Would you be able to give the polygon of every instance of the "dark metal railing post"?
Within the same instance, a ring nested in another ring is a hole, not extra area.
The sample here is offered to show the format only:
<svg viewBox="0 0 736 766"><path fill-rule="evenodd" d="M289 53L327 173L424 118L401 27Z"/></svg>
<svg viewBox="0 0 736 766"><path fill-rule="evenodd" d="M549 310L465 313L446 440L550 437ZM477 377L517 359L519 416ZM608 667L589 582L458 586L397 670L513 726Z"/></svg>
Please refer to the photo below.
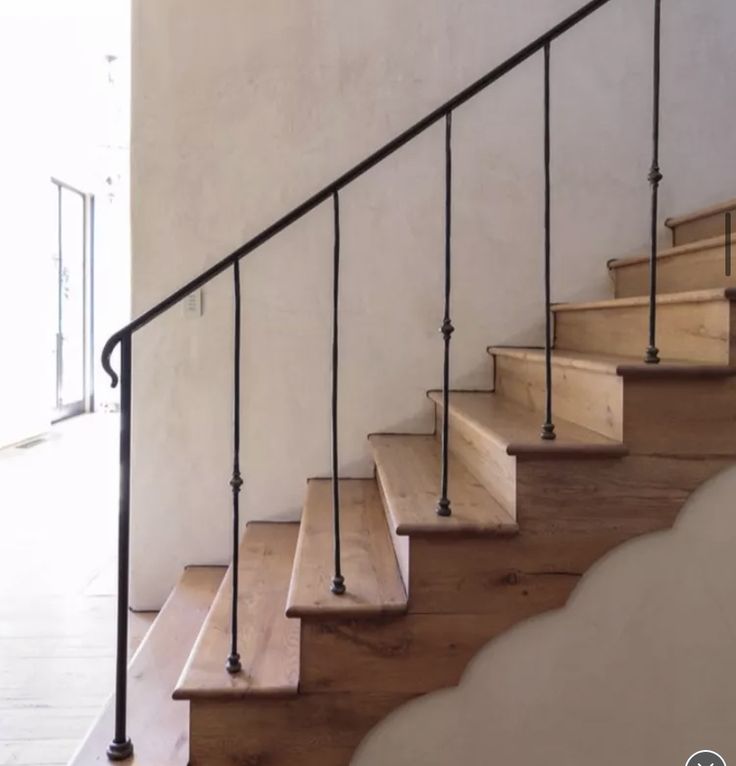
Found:
<svg viewBox="0 0 736 766"><path fill-rule="evenodd" d="M440 331L443 337L444 345L443 378L443 416L441 440L441 459L440 496L436 509L437 514L444 517L451 516L451 503L448 496L449 468L449 399L450 377L450 350L451 338L454 331L450 315L451 287L451 264L452 160L452 112L447 113L445 123L445 244L444 317Z"/></svg>
<svg viewBox="0 0 736 766"><path fill-rule="evenodd" d="M127 689L129 584L130 490L131 423L132 335L127 333L121 337L120 346L121 371L120 412L120 473L118 555L116 667L115 684L115 722L114 737L107 749L107 755L110 760L119 761L129 758L133 753L133 745L126 732Z"/></svg>
<svg viewBox="0 0 736 766"><path fill-rule="evenodd" d="M234 293L234 382L233 433L233 470L230 482L233 506L232 521L232 549L231 582L232 586L231 599L231 649L226 664L226 670L232 674L239 673L242 669L238 646L239 551L240 535L239 497L243 482L240 470L240 375L241 353L241 289L239 260L233 263Z"/></svg>
<svg viewBox="0 0 736 766"><path fill-rule="evenodd" d="M334 574L331 586L332 593L338 595L344 594L346 590L344 578L341 569L340 510L338 432L338 391L339 351L338 341L339 323L339 279L340 257L340 220L339 193L336 189L333 194L334 224L333 282L332 357L331 432L331 454L333 514L334 552Z"/></svg>
<svg viewBox="0 0 736 766"><path fill-rule="evenodd" d="M725 213L725 274L730 277L732 272L732 214L730 211Z"/></svg>
<svg viewBox="0 0 736 766"><path fill-rule="evenodd" d="M651 187L651 233L649 312L649 343L645 357L645 362L651 364L659 363L659 351L656 345L656 314L658 235L658 195L659 185L663 177L659 165L660 102L661 25L661 0L655 0L653 78L653 128L652 132L653 144L652 162L648 176Z"/></svg>
<svg viewBox="0 0 736 766"><path fill-rule="evenodd" d="M544 256L545 323L545 383L546 389L545 420L541 432L541 438L545 440L554 440L556 436L552 412L552 322L551 299L551 151L550 106L551 99L550 88L550 62L551 46L548 41L544 47L544 158L545 188L544 223L545 233Z"/></svg>

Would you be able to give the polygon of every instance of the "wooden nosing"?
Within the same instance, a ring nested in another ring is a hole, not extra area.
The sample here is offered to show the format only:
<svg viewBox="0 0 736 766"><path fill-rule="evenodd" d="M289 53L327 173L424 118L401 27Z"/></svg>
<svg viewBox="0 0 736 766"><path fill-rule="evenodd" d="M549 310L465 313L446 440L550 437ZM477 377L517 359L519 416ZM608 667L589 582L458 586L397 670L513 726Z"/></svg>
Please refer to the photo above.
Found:
<svg viewBox="0 0 736 766"><path fill-rule="evenodd" d="M693 242L659 251L657 256L658 260L699 253L703 251L725 246L727 237L723 234L718 236ZM620 258L611 259L607 263L609 270L613 270L630 266L643 264L650 262L650 256L646 254ZM731 243L736 243L736 233L732 233Z"/></svg>
<svg viewBox="0 0 736 766"><path fill-rule="evenodd" d="M704 302L713 302L723 300L736 300L736 288L717 288L710 289L661 294L657 296L657 305L697 303ZM649 306L649 296L632 296L627 298L607 299L598 301L575 303L563 303L555 304L551 307L553 312L565 312L632 307Z"/></svg>
<svg viewBox="0 0 736 766"><path fill-rule="evenodd" d="M610 445L598 444L582 444L578 445L568 444L562 444L556 445L554 441L544 441L540 438L540 443L527 442L523 443L510 443L507 448L507 454L520 457L548 458L552 459L565 458L589 458L593 459L626 456L630 452L624 443L614 443Z"/></svg>
<svg viewBox="0 0 736 766"><path fill-rule="evenodd" d="M513 537L519 533L518 523L507 523L494 528L480 529L475 525L458 525L442 529L434 525L408 524L399 524L396 529L396 534L400 536L410 536L416 538L435 538L439 537L470 538L482 537L487 538L494 538Z"/></svg>
<svg viewBox="0 0 736 766"><path fill-rule="evenodd" d="M684 379L725 378L736 376L736 367L725 365L711 364L661 363L656 365L641 363L634 364L621 364L616 369L617 376L643 379L650 378L680 378Z"/></svg>
<svg viewBox="0 0 736 766"><path fill-rule="evenodd" d="M714 378L726 378L736 376L736 367L727 365L690 362L686 360L663 361L656 365L647 364L634 357L612 356L562 350L552 350L552 362L554 366L588 371L628 378L691 379ZM545 361L544 350L524 347L491 347L486 350L492 355L542 365Z"/></svg>
<svg viewBox="0 0 736 766"><path fill-rule="evenodd" d="M690 213L665 219L665 226L673 229L681 225L697 221L732 210L736 210L736 199L731 199Z"/></svg>
<svg viewBox="0 0 736 766"><path fill-rule="evenodd" d="M268 689L236 689L216 688L205 690L183 686L175 689L171 696L172 700L183 701L204 701L209 700L232 701L251 699L281 699L292 698L298 693L294 687L288 687Z"/></svg>
<svg viewBox="0 0 736 766"><path fill-rule="evenodd" d="M401 604L376 606L372 605L356 604L346 605L343 600L332 607L328 604L312 606L289 606L286 610L286 617L314 620L333 620L337 618L343 620L376 618L402 615L407 613L407 603ZM347 592L341 596L335 596L335 599L344 599L350 595L349 584L347 583Z"/></svg>

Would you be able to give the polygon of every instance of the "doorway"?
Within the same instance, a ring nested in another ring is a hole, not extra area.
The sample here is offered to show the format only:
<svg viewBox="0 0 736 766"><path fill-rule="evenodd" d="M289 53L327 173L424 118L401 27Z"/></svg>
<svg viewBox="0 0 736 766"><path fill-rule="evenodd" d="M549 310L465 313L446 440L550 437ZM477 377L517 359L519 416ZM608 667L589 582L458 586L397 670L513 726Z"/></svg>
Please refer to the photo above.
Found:
<svg viewBox="0 0 736 766"><path fill-rule="evenodd" d="M94 270L94 196L56 178L52 178L56 199L56 252L54 257L56 278L55 345L55 367L54 422L94 410L93 350L94 346L93 284Z"/></svg>

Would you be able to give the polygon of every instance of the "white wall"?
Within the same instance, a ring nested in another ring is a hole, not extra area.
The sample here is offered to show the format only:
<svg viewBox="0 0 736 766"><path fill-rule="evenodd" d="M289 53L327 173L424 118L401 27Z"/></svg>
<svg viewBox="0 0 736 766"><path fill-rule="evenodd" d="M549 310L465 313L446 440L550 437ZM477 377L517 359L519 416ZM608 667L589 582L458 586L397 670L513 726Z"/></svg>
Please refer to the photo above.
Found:
<svg viewBox="0 0 736 766"><path fill-rule="evenodd" d="M444 766L448 764L536 766L565 766L569 764L679 766L701 748L719 752L729 764L736 758L733 712L736 706L736 674L732 657L736 624L736 526L732 499L736 490L736 469L729 469L700 488L688 502L673 530L640 538L612 552L587 574L564 609L529 620L489 644L470 663L458 687L427 695L399 709L371 732L351 762L356 766Z"/></svg>
<svg viewBox="0 0 736 766"><path fill-rule="evenodd" d="M263 3L252 0L138 0L134 5L133 118L133 301L136 314L249 238L304 198L583 3L582 0L298 0ZM341 303L341 469L344 475L367 475L371 468L365 437L371 431L428 431L433 424L424 392L441 381L443 134L438 126L343 192L343 261ZM133 501L133 603L140 608L158 606L184 563L226 561L228 557L231 387L232 289L228 274L206 288L204 317L191 320L178 308L135 337ZM615 0L553 47L554 299L607 296L606 259L644 247L648 232L652 4L634 0ZM468 388L490 385L487 344L539 342L542 318L542 61L536 57L455 115L453 384ZM306 477L328 472L331 216L327 204L244 261L243 446L246 518L298 518ZM733 195L734 148L728 86L736 55L731 39L736 10L731 0L668 0L664 8L662 190L663 217Z"/></svg>

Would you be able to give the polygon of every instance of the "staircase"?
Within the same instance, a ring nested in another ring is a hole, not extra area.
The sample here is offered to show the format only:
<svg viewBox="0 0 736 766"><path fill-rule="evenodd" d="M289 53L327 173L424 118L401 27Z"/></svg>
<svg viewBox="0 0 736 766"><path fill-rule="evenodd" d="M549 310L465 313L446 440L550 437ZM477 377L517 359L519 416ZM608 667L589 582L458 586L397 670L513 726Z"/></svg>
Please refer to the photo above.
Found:
<svg viewBox="0 0 736 766"><path fill-rule="evenodd" d="M453 514L446 519L436 514L444 398L429 391L437 413L436 435L373 434L368 437L375 461L375 479L341 480L342 566L348 592L332 595L332 486L328 480L309 480L301 524L249 523L241 543L239 561L239 633L242 673L225 671L230 639L231 570L188 569L130 666L130 731L136 745L132 763L149 766L301 765L345 766L365 734L390 712L415 696L456 684L472 656L491 639L528 617L562 606L586 570L615 546L640 535L670 527L689 493L736 458L735 278L724 275L724 212L736 210L736 199L722 205L668 221L676 246L659 253L658 342L663 362L655 365L640 362L648 323L649 257L617 259L608 264L616 292L613 300L555 305L552 371L557 439L540 440L539 429L545 410L545 353L538 349L490 347L496 368L491 392L453 392L449 399L449 490ZM111 724L112 701L72 764L104 763Z"/></svg>

